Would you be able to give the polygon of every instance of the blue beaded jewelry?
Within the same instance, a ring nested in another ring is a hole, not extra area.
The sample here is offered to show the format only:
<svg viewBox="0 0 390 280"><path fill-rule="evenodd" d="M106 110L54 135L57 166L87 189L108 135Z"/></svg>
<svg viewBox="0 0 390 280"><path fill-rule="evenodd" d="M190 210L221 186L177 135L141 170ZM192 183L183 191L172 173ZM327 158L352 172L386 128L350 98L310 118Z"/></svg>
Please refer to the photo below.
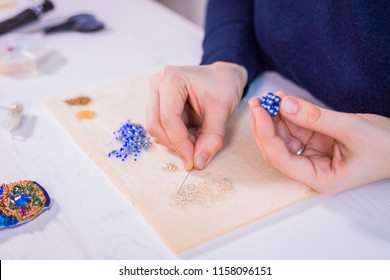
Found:
<svg viewBox="0 0 390 280"><path fill-rule="evenodd" d="M137 162L137 156L141 153L142 149L147 150L152 144L150 141L150 137L146 136L146 131L142 125L133 123L128 121L120 127L120 129L113 133L116 137L116 140L122 144L122 147L118 150L114 150L109 153L108 157L114 156L121 159L123 162L127 159L129 155L133 155L133 160Z"/></svg>
<svg viewBox="0 0 390 280"><path fill-rule="evenodd" d="M281 100L279 96L277 96L272 93L268 93L267 95L260 98L261 103L261 107L265 109L269 114L272 117L277 115L280 109L279 107L280 101Z"/></svg>

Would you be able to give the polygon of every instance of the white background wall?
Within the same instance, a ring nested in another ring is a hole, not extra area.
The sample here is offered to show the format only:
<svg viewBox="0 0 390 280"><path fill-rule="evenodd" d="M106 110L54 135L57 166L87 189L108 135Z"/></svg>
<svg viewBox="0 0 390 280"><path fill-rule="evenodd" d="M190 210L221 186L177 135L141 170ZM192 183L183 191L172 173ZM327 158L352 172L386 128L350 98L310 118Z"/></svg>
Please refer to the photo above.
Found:
<svg viewBox="0 0 390 280"><path fill-rule="evenodd" d="M156 0L159 2L163 4L192 21L197 24L201 26L205 25L204 24L205 13L207 2L207 0Z"/></svg>

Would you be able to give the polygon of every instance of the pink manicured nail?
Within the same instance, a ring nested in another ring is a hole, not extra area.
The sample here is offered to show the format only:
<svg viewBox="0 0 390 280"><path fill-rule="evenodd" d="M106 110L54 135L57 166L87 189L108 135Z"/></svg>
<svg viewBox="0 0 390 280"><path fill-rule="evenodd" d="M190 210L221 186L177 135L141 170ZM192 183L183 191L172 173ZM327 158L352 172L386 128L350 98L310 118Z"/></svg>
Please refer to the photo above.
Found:
<svg viewBox="0 0 390 280"><path fill-rule="evenodd" d="M255 107L256 100L254 99L258 97L253 97L255 98L251 98L248 102L249 107L252 109L254 107Z"/></svg>
<svg viewBox="0 0 390 280"><path fill-rule="evenodd" d="M292 99L287 97L288 98L283 99L282 104L282 108L284 112L292 114L296 113L298 110L299 105L298 102Z"/></svg>
<svg viewBox="0 0 390 280"><path fill-rule="evenodd" d="M202 169L204 169L205 168L208 161L209 157L205 152L203 152L199 154L196 159L195 163L197 168Z"/></svg>

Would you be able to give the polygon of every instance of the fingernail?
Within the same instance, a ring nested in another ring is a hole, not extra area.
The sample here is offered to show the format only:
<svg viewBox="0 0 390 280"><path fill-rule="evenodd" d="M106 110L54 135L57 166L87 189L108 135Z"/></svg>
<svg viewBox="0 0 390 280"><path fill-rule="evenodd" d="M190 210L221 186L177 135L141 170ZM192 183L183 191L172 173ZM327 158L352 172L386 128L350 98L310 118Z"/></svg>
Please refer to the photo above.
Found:
<svg viewBox="0 0 390 280"><path fill-rule="evenodd" d="M201 152L197 157L195 163L197 168L199 169L203 169L205 168L208 161L209 157L205 152Z"/></svg>
<svg viewBox="0 0 390 280"><path fill-rule="evenodd" d="M186 171L190 171L192 169L193 165L193 163L192 163L184 158L185 157L180 156L182 157L180 157L186 170Z"/></svg>
<svg viewBox="0 0 390 280"><path fill-rule="evenodd" d="M254 101L255 98L256 97L252 98L248 101L249 108L250 106L251 110L255 105L255 99Z"/></svg>
<svg viewBox="0 0 390 280"><path fill-rule="evenodd" d="M296 101L291 98L285 98L282 102L282 108L284 112L292 114L296 113L298 110L299 105L297 101Z"/></svg>
<svg viewBox="0 0 390 280"><path fill-rule="evenodd" d="M188 161L185 165L186 172L187 170L188 172L192 170L193 166L193 164L189 162Z"/></svg>

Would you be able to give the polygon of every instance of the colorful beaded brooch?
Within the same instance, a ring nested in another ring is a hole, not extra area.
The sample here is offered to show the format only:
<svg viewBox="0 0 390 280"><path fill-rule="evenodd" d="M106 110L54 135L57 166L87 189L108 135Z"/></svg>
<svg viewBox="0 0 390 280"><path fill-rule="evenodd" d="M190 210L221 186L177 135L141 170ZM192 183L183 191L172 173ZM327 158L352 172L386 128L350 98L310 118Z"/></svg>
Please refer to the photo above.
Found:
<svg viewBox="0 0 390 280"><path fill-rule="evenodd" d="M280 97L271 93L268 93L267 95L260 98L261 103L261 107L265 109L269 114L272 117L277 115L280 109L279 107L280 99L281 101Z"/></svg>
<svg viewBox="0 0 390 280"><path fill-rule="evenodd" d="M46 190L36 182L32 181L19 181L19 182L7 184L2 184L0 187L0 228L10 228L30 221L36 217L45 210L50 207L50 198Z"/></svg>

